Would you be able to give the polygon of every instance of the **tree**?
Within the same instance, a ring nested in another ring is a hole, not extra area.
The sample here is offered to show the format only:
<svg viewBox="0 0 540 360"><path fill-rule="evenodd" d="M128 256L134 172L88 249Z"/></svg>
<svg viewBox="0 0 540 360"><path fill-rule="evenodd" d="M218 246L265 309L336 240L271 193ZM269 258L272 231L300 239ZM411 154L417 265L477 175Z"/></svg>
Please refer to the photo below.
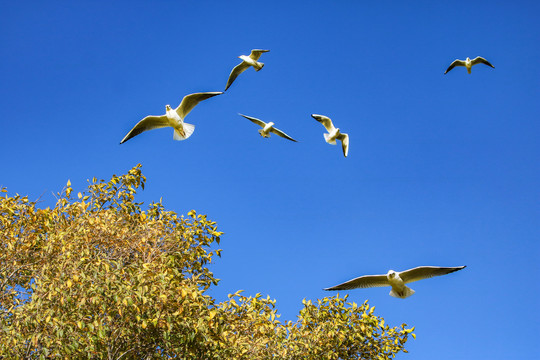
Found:
<svg viewBox="0 0 540 360"><path fill-rule="evenodd" d="M144 187L145 180L139 164L123 176L113 176L109 182L94 179L89 182L88 190L74 197L70 181L60 194L54 208L39 209L37 203L19 195L9 197L5 188L0 190L4 195L0 199L0 358L51 358L140 359L166 358L199 359L388 359L404 349L404 345L412 331L404 326L391 328L366 303L358 305L338 296L322 299L314 303L306 300L296 322L279 322L274 300L257 295L250 297L242 296L239 291L220 303L206 293L209 288L219 283L207 266L222 251L211 247L219 243L221 234L215 223L191 210L185 217L164 209L161 202L151 203L143 212L141 203L135 202L136 189Z"/></svg>

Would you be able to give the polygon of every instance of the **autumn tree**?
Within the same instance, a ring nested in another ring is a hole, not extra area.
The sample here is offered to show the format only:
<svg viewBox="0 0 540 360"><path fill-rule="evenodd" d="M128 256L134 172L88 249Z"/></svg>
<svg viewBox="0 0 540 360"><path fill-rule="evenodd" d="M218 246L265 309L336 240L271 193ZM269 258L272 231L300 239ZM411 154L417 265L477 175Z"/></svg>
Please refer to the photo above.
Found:
<svg viewBox="0 0 540 360"><path fill-rule="evenodd" d="M138 165L125 175L112 177L110 181L92 179L86 192L74 194L70 181L58 197L55 208L39 208L36 203L23 196L8 196L6 188L0 190L6 196L0 196L0 358L28 359L41 358L142 359L166 358L203 359L390 359L403 349L411 330L404 326L391 328L373 313L374 308L366 304L348 303L338 296L305 302L296 322L279 320L274 301L260 295L242 296L240 292L230 295L228 301L218 302L207 294L207 290L219 283L207 266L222 251L214 247L219 244L221 233L214 222L192 210L184 217L165 209L160 202L149 204L145 210L135 199L137 189L144 188L145 178Z"/></svg>

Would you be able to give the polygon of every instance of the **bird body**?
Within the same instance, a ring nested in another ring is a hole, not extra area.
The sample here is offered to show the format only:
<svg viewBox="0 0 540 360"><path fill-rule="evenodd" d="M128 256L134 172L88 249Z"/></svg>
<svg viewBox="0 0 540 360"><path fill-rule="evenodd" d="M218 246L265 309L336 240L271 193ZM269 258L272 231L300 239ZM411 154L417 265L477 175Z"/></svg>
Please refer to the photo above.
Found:
<svg viewBox="0 0 540 360"><path fill-rule="evenodd" d="M270 137L270 133L273 133L279 136L295 142L297 142L298 141L294 139L282 131L274 127L275 123L274 122L270 122L266 123L263 121L259 119L249 116L241 114L240 115L254 123L262 127L263 128L258 130L258 131L261 136L265 138L269 138Z"/></svg>
<svg viewBox="0 0 540 360"><path fill-rule="evenodd" d="M255 60L249 56L243 55L242 55L238 57L241 59L247 64L254 67L256 71L260 71L264 66L264 63L260 62L259 62Z"/></svg>
<svg viewBox="0 0 540 360"><path fill-rule="evenodd" d="M190 137L194 131L195 126L184 122L184 119L195 106L201 101L223 93L221 92L206 92L202 93L195 93L187 95L183 98L180 104L175 110L170 105L166 105L166 111L165 115L155 116L151 115L144 118L135 125L126 136L122 139L121 144L143 132L154 129L166 127L171 127L174 129L173 138L178 141L184 140Z"/></svg>
<svg viewBox="0 0 540 360"><path fill-rule="evenodd" d="M444 74L448 73L451 70L456 66L462 66L466 67L468 74L471 74L471 70L472 66L477 64L482 63L491 67L494 68L494 66L485 59L479 56L474 59L471 60L468 56L465 60L461 60L457 59L453 61Z"/></svg>
<svg viewBox="0 0 540 360"><path fill-rule="evenodd" d="M166 105L166 116L168 120L170 126L174 129L175 133L173 138L176 140L183 140L187 138L186 133L184 129L184 125L188 126L189 125L193 126L193 130L195 125L188 124L183 122L179 115L172 109L170 105Z"/></svg>
<svg viewBox="0 0 540 360"><path fill-rule="evenodd" d="M324 135L326 142L327 142L333 145L336 145L336 139L341 135L340 130L339 128L335 128L328 133L329 134L324 134Z"/></svg>
<svg viewBox="0 0 540 360"><path fill-rule="evenodd" d="M276 124L273 122L268 122L264 127L263 129L259 130L259 132L262 137L269 138L270 136L270 132L273 128L274 127L272 126Z"/></svg>
<svg viewBox="0 0 540 360"><path fill-rule="evenodd" d="M349 135L345 133L341 133L339 128L335 128L330 118L323 115L312 114L311 116L325 127L328 133L323 134L326 142L333 145L336 145L336 140L340 140L342 143L342 148L344 156L347 157L349 148Z"/></svg>
<svg viewBox="0 0 540 360"><path fill-rule="evenodd" d="M471 74L472 64L472 62L468 56L465 61L465 66L467 70L468 74Z"/></svg>
<svg viewBox="0 0 540 360"><path fill-rule="evenodd" d="M233 68L229 76L226 86L225 91L230 87L237 77L251 66L257 71L259 71L264 67L264 63L257 61L263 53L271 51L269 50L253 49L249 56L244 55L238 56L242 61L240 64Z"/></svg>
<svg viewBox="0 0 540 360"><path fill-rule="evenodd" d="M394 297L403 299L412 295L416 292L405 285L415 281L448 274L465 268L466 266L450 267L421 266L400 272L389 270L386 275L367 275L356 278L335 286L323 290L348 290L358 288L380 287L387 286L391 286L391 290L389 294Z"/></svg>
<svg viewBox="0 0 540 360"><path fill-rule="evenodd" d="M415 291L406 286L404 281L401 278L398 273L393 270L389 270L387 274L388 282L392 289L389 294L394 297L401 298L405 298L411 296Z"/></svg>

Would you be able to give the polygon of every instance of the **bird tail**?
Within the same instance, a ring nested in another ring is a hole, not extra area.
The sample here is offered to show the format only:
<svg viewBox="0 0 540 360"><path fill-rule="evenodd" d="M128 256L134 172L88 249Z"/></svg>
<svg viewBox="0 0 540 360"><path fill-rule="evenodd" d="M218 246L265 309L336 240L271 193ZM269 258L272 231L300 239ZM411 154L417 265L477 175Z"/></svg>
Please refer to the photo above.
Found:
<svg viewBox="0 0 540 360"><path fill-rule="evenodd" d="M403 290L400 292L396 292L392 287L392 289L389 294L391 296L398 298L404 299L414 294L416 292L410 288L406 286L405 286Z"/></svg>
<svg viewBox="0 0 540 360"><path fill-rule="evenodd" d="M258 131L261 136L264 137L270 137L270 134L266 135L265 136L264 131L263 129L259 129Z"/></svg>
<svg viewBox="0 0 540 360"><path fill-rule="evenodd" d="M256 62L256 66L254 66L254 67L256 71L260 71L264 66L264 63L260 62Z"/></svg>
<svg viewBox="0 0 540 360"><path fill-rule="evenodd" d="M336 145L336 143L335 139L331 141L329 141L330 135L331 134L325 133L323 134L326 142L333 145Z"/></svg>
<svg viewBox="0 0 540 360"><path fill-rule="evenodd" d="M196 126L191 124L185 123L183 123L183 133L177 129L174 129L174 133L173 136L174 140L180 141L184 140L188 138L193 134L195 127Z"/></svg>
<svg viewBox="0 0 540 360"><path fill-rule="evenodd" d="M468 74L471 74L471 67L469 67L468 69L467 67Z"/></svg>

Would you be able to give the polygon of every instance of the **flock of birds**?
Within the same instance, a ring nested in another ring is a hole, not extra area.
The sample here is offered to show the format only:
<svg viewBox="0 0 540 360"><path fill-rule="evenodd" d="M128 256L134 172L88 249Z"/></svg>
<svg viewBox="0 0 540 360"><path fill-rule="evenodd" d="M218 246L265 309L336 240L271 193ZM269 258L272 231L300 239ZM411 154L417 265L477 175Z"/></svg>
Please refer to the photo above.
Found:
<svg viewBox="0 0 540 360"><path fill-rule="evenodd" d="M255 71L259 71L264 67L264 63L258 61L261 55L270 50L253 49L249 56L243 55L238 57L243 61L233 69L230 74L224 92L209 92L195 93L185 96L178 107L173 110L170 105L166 105L166 114L158 116L151 115L144 118L136 124L128 134L122 139L121 144L145 131L166 127L171 127L174 129L173 138L179 141L189 138L194 132L195 126L184 122L185 118L189 113L198 103L211 97L223 94L232 84L238 76L250 67L254 67ZM325 140L330 144L336 145L336 139L342 142L343 153L346 158L348 154L349 140L348 135L340 132L339 128L335 128L330 118L322 115L312 114L313 118L323 124L329 133L324 135ZM263 137L268 138L272 133L289 140L296 142L293 138L275 127L273 122L266 123L259 119L250 116L239 114L242 116L263 128L258 133Z"/></svg>
<svg viewBox="0 0 540 360"><path fill-rule="evenodd" d="M176 109L172 109L170 105L166 105L166 114L158 116L147 116L137 123L122 140L120 144L146 131L159 128L170 127L174 128L173 139L180 141L189 138L195 130L195 125L185 123L184 119L199 102L224 93L232 84L241 73L252 67L258 72L264 67L264 63L258 61L263 53L269 52L269 50L253 49L249 56L243 55L238 57L243 61L234 68L230 73L224 92L205 92L186 95ZM382 287L391 286L390 295L397 298L407 298L416 292L405 285L420 280L448 274L465 268L466 266L450 267L421 266L400 272L389 270L387 274L361 276L332 287L327 288L323 290L348 290L358 288ZM311 114L313 118L322 124L329 133L324 133L324 138L327 143L335 145L337 140L341 141L344 156L347 157L349 148L349 135L334 126L331 119L325 115ZM294 142L298 142L281 130L275 127L273 122L265 122L255 117L239 114L262 128L257 132L266 139L272 133ZM471 60L468 56L465 60L457 59L451 63L444 75L457 66L464 66L469 74L473 65L484 64L493 68L493 64L479 56Z"/></svg>

